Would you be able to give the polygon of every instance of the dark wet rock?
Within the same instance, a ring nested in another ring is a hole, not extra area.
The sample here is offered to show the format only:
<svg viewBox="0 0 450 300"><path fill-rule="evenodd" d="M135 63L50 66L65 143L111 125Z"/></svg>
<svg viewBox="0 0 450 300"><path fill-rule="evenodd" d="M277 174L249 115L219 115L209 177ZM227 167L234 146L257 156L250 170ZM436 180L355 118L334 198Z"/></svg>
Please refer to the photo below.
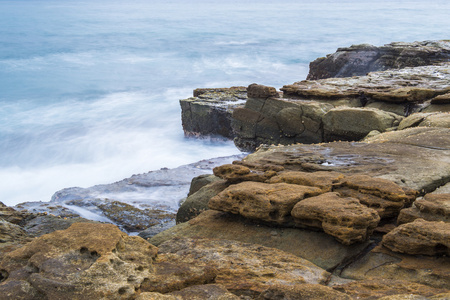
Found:
<svg viewBox="0 0 450 300"><path fill-rule="evenodd" d="M407 281L384 279L372 279L368 280L356 281L342 285L334 286L333 288L338 291L351 295L353 299L382 299L381 297L392 295L399 295L406 294L427 297L443 293L448 292L448 289L442 288L436 288L426 285Z"/></svg>
<svg viewBox="0 0 450 300"><path fill-rule="evenodd" d="M242 106L247 98L247 87L231 87L233 88L211 89L198 89L194 91L194 97L186 99L180 100L182 112L182 125L186 136L219 136L227 138L234 138L234 133L231 126L231 116L234 109Z"/></svg>
<svg viewBox="0 0 450 300"><path fill-rule="evenodd" d="M208 205L211 198L215 196L229 186L224 180L219 180L221 181L216 181L205 186L190 196L185 200L177 211L176 220L177 223L185 222L193 218L194 218L202 212L208 209Z"/></svg>
<svg viewBox="0 0 450 300"><path fill-rule="evenodd" d="M70 219L77 217L84 217L92 220L111 223L117 225L123 230L129 232L137 232L150 228L146 235L153 234L174 224L175 214L179 207L180 202L185 198L189 190L192 178L210 173L215 166L227 163L242 157L242 155L204 160L191 164L172 169L163 168L163 169L133 176L114 183L98 185L87 188L72 187L61 190L55 193L50 202L29 202L20 204L15 207L26 211L22 214L45 214Z"/></svg>
<svg viewBox="0 0 450 300"><path fill-rule="evenodd" d="M383 235L382 245L395 252L417 255L450 255L450 223L433 221L428 221L421 219L417 219L412 222L403 224L399 226L384 236Z"/></svg>
<svg viewBox="0 0 450 300"><path fill-rule="evenodd" d="M370 72L411 67L430 65L450 60L450 41L423 41L425 42L403 43L396 42L379 47L366 44L356 45L346 48L340 48L334 53L318 59L310 63L310 70L307 79L312 80L334 77L348 77L364 75Z"/></svg>
<svg viewBox="0 0 450 300"><path fill-rule="evenodd" d="M355 256L368 246L369 242L347 246L343 245L330 236L324 233L302 229L275 227L264 224L255 223L240 216L212 210L208 210L188 222L182 223L159 234L150 239L149 242L157 246L164 242L177 237L200 237L241 241L242 242L262 245L268 247L279 249L306 259L323 268L329 270L334 268L342 263L351 257Z"/></svg>
<svg viewBox="0 0 450 300"><path fill-rule="evenodd" d="M220 181L221 179L213 175L209 174L204 174L193 178L191 182L189 191L188 196L189 196L195 193L199 190L204 186L217 181Z"/></svg>

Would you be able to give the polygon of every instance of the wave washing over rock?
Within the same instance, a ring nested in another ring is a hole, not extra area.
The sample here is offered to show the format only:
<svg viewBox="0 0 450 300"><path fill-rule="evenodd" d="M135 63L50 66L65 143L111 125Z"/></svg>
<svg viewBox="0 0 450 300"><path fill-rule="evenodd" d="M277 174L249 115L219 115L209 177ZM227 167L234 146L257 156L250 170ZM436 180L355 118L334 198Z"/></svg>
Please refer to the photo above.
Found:
<svg viewBox="0 0 450 300"><path fill-rule="evenodd" d="M310 79L286 85L279 91L272 87L255 84L245 87L198 89L191 98L180 101L185 135L233 137L237 147L253 151L250 155L207 160L173 169L164 169L130 177L116 183L86 188L68 188L55 193L50 203L26 203L15 208L0 205L0 299L256 299L450 299L450 122L448 40L435 42L393 43L383 47L359 46L338 49L337 53L311 63ZM362 70L377 71L357 76L337 78L355 66ZM314 79L322 65L327 78ZM140 232L139 236L130 236L123 232ZM377 53L364 60L366 51Z"/></svg>

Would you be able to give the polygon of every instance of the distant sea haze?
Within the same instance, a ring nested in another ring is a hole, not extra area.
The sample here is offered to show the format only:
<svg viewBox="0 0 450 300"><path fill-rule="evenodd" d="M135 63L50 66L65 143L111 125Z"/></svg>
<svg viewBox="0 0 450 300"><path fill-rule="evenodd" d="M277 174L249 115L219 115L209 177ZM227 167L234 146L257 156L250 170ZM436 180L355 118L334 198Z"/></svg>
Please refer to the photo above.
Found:
<svg viewBox="0 0 450 300"><path fill-rule="evenodd" d="M201 87L226 87L256 83L280 87L306 78L309 62L343 47L367 42L378 46L395 41L408 42L449 38L450 2L446 0L434 1L366 1L324 1L224 1L144 0L126 1L104 0L81 1L33 0L0 0L0 199L9 206L26 201L49 201L53 193L65 187L79 186L84 187L116 181L135 174L166 167L174 167L207 158L239 154L231 141L222 142L184 138L181 123L179 99L190 97L193 89Z"/></svg>

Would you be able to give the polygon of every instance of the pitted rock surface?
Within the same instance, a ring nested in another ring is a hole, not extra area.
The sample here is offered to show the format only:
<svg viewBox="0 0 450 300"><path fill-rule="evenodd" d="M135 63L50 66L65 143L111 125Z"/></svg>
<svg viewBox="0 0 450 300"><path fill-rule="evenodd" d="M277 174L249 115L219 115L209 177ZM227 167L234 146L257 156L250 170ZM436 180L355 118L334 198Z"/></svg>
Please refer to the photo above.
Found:
<svg viewBox="0 0 450 300"><path fill-rule="evenodd" d="M422 219L417 219L410 223L402 224L384 236L382 241L382 245L395 252L404 253L414 255L450 255L450 223L440 222L426 221Z"/></svg>
<svg viewBox="0 0 450 300"><path fill-rule="evenodd" d="M336 193L326 193L319 196L308 198L296 204L291 213L297 225L323 229L328 234L334 237L340 242L346 245L367 240L377 225L380 220L378 213L374 210L362 204L356 198L342 198Z"/></svg>
<svg viewBox="0 0 450 300"><path fill-rule="evenodd" d="M203 264L216 268L218 272L215 282L224 286L230 291L237 295L257 296L264 290L272 286L288 282L292 285L305 283L324 284L329 273L306 260L283 251L258 245L225 240L176 238L159 245L159 255L174 263Z"/></svg>
<svg viewBox="0 0 450 300"><path fill-rule="evenodd" d="M209 203L209 208L241 215L248 218L276 224L286 224L291 222L291 211L295 204L305 198L315 196L321 194L322 190L318 188L284 183L277 183L271 184L255 182L243 182L238 184L232 185L211 199Z"/></svg>
<svg viewBox="0 0 450 300"><path fill-rule="evenodd" d="M401 210L397 222L398 224L402 224L411 222L419 218L429 221L442 221L450 223L450 194L442 193L444 194L427 194L422 198L415 200L412 207Z"/></svg>
<svg viewBox="0 0 450 300"><path fill-rule="evenodd" d="M0 264L3 279L0 285L0 299L16 299L22 297L23 290L36 299L63 299L70 295L76 298L99 299L103 298L114 299L120 299L133 296L140 284L153 270L153 259L156 255L157 248L138 237L130 237L120 231L115 225L107 224L74 223L69 229L50 233L37 238L23 247L11 252L4 256Z"/></svg>

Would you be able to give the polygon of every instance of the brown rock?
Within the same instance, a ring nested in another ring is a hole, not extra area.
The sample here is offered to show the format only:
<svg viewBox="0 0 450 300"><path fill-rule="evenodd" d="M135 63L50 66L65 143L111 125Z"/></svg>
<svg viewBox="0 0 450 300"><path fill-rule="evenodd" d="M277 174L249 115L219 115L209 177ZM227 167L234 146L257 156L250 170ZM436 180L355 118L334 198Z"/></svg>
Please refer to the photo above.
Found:
<svg viewBox="0 0 450 300"><path fill-rule="evenodd" d="M340 48L333 54L327 55L327 58L319 58L310 63L310 70L307 78L310 80L334 77L349 77L353 76L364 75L370 72L379 71L395 68L403 68L407 67L428 65L448 61L450 54L450 47L448 41L422 41L424 42L404 43L392 43L379 47L367 44L357 45L353 45L350 47Z"/></svg>
<svg viewBox="0 0 450 300"><path fill-rule="evenodd" d="M437 127L450 128L450 113L440 112L433 113L419 113L413 114L409 116L400 122L399 129L400 130L407 128L419 126L422 127Z"/></svg>
<svg viewBox="0 0 450 300"><path fill-rule="evenodd" d="M291 220L290 215L292 209L296 203L305 198L317 195L323 192L320 188L302 186L293 184L281 183L270 184L257 182L243 182L238 184L232 185L211 199L209 203L209 208L211 209L238 214L247 218L253 219L276 224L288 224Z"/></svg>
<svg viewBox="0 0 450 300"><path fill-rule="evenodd" d="M324 137L325 142L338 140L355 141L360 140L373 130L384 132L389 128L398 126L402 118L399 115L373 108L360 108L341 107L332 109L325 114L322 119L323 123Z"/></svg>
<svg viewBox="0 0 450 300"><path fill-rule="evenodd" d="M401 210L397 222L398 224L402 224L411 222L419 218L429 221L443 221L449 223L450 221L450 194L426 194L423 198L417 199L414 203L413 207L408 208Z"/></svg>
<svg viewBox="0 0 450 300"><path fill-rule="evenodd" d="M382 245L395 252L417 255L450 255L450 223L440 222L432 222L421 219L416 219L413 222L401 225L383 237Z"/></svg>
<svg viewBox="0 0 450 300"><path fill-rule="evenodd" d="M447 289L450 285L450 261L448 257L442 256L438 257L430 256L416 256L398 253L393 252L383 246L378 246L365 255L345 266L342 271L335 274L345 278L360 280L373 280L377 279L392 280L403 280L422 284L434 287Z"/></svg>
<svg viewBox="0 0 450 300"><path fill-rule="evenodd" d="M353 299L378 299L385 296L403 294L413 294L428 297L437 294L447 292L447 289L439 288L435 288L422 284L407 281L386 279L372 279L368 280L356 281L353 282L333 287L336 290L351 295Z"/></svg>
<svg viewBox="0 0 450 300"><path fill-rule="evenodd" d="M361 203L376 210L382 219L383 218L397 216L400 210L405 207L410 205L418 192L403 188L389 180L378 178L374 178L367 175L354 175L345 177L341 182L341 186L334 189L334 191L338 192L341 196L357 198Z"/></svg>
<svg viewBox="0 0 450 300"><path fill-rule="evenodd" d="M283 182L291 184L295 184L307 186L311 186L320 188L324 192L328 192L332 191L333 187L338 184L340 180L344 178L343 174L336 172L325 172L327 171L309 172L288 171L279 173L277 176L272 177L268 182L271 183L279 183Z"/></svg>
<svg viewBox="0 0 450 300"><path fill-rule="evenodd" d="M177 237L181 238L186 237L192 238L197 237L212 238L230 240L234 240L246 243L259 244L268 247L279 249L306 259L323 268L329 270L334 268L350 257L355 256L363 250L369 243L356 244L349 246L345 246L338 242L332 237L322 232L317 232L301 229L268 226L268 225L254 223L250 220L236 215L212 210L208 210L186 223L182 223L163 232L151 238L149 242L157 246L164 242Z"/></svg>
<svg viewBox="0 0 450 300"><path fill-rule="evenodd" d="M274 97L278 97L279 95L275 88L273 87L266 86L257 84L253 84L249 85L247 89L247 97L250 98L263 98Z"/></svg>
<svg viewBox="0 0 450 300"><path fill-rule="evenodd" d="M67 297L93 299L107 298L112 299L121 299L133 296L140 284L152 271L152 261L156 254L156 248L139 237L130 237L120 231L115 225L107 224L74 223L68 230L56 231L37 238L23 247L9 253L4 257L0 264L0 268L3 278L0 284L0 295L8 295L9 299L17 299L14 297L21 297L22 288L26 288L30 293L46 299L62 299Z"/></svg>
<svg viewBox="0 0 450 300"><path fill-rule="evenodd" d="M241 298L229 292L223 285L217 284L209 284L205 285L197 285L185 288L179 291L172 292L164 295L159 293L153 292L145 292L140 294L135 300L155 300L162 299L171 300L208 300L206 299L215 300L237 300L241 299Z"/></svg>
<svg viewBox="0 0 450 300"><path fill-rule="evenodd" d="M256 299L261 300L283 299L288 300L314 300L318 299L337 300L351 300L351 297L343 293L337 291L329 287L317 284L301 284L303 285L278 286L272 287L262 292Z"/></svg>
<svg viewBox="0 0 450 300"><path fill-rule="evenodd" d="M434 97L436 98L431 99L431 104L450 104L450 93L446 93L446 94L441 95Z"/></svg>
<svg viewBox="0 0 450 300"><path fill-rule="evenodd" d="M340 198L337 193L326 193L321 195L303 200L295 205L291 213L295 220L296 224L323 229L325 233L334 236L340 242L346 245L367 240L379 222L380 218L376 211L361 204L357 199L351 198Z"/></svg>
<svg viewBox="0 0 450 300"><path fill-rule="evenodd" d="M276 175L276 171L269 168L265 170L254 170L256 169L251 170L245 166L234 164L226 164L221 166L216 167L213 169L214 175L221 178L226 180L230 183L235 183L243 181L252 181L263 182L275 175Z"/></svg>
<svg viewBox="0 0 450 300"><path fill-rule="evenodd" d="M288 253L279 250L257 245L224 240L198 239L190 239L182 238L167 241L159 246L160 255L164 255L169 262L176 263L199 264L208 265L217 269L216 283L221 284L234 294L252 296L256 296L266 289L281 282L288 282L292 285L297 284L310 283L317 284L324 283L329 273L308 261Z"/></svg>

